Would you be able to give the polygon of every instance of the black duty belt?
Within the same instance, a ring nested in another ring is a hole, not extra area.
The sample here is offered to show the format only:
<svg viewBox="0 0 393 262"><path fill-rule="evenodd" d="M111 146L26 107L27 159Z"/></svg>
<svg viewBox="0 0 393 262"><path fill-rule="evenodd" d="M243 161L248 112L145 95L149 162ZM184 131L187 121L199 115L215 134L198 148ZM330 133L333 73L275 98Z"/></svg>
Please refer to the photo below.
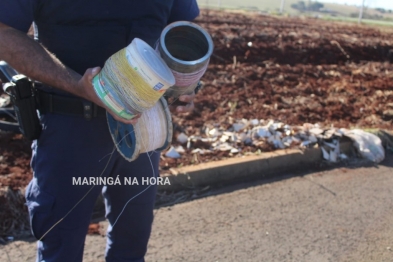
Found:
<svg viewBox="0 0 393 262"><path fill-rule="evenodd" d="M69 97L53 94L47 93L41 90L37 90L39 101L40 112L44 114L46 113L50 113L66 115L75 116L82 116L89 120L93 117L102 117L106 116L106 110L89 101L76 97Z"/></svg>

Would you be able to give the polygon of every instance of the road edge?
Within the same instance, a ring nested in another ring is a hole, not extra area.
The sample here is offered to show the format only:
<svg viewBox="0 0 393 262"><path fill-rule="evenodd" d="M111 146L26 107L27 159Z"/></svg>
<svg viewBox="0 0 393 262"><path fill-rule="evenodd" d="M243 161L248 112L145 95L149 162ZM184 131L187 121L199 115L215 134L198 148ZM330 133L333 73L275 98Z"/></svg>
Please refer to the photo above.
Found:
<svg viewBox="0 0 393 262"><path fill-rule="evenodd" d="M274 176L290 170L297 170L312 167L322 163L324 160L321 148L309 148L305 149L293 149L279 150L258 155L246 156L211 162L171 169L171 173L161 174L164 179L163 182L170 181L167 183L158 185L158 191L177 191L212 185L230 183L231 181L242 180L260 179ZM351 141L340 142L340 151L348 156L354 154L354 148Z"/></svg>

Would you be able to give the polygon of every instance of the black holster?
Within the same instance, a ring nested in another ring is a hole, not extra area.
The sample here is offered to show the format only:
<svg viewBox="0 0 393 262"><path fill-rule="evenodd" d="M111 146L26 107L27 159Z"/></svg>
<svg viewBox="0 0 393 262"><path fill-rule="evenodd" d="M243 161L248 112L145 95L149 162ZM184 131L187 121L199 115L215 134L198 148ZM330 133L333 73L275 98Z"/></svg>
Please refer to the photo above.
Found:
<svg viewBox="0 0 393 262"><path fill-rule="evenodd" d="M4 90L10 95L14 108L17 119L19 124L19 128L24 137L30 140L34 140L39 138L42 129L38 115L38 110L39 106L35 88L33 82L23 75L19 74L12 77L12 81L4 86Z"/></svg>

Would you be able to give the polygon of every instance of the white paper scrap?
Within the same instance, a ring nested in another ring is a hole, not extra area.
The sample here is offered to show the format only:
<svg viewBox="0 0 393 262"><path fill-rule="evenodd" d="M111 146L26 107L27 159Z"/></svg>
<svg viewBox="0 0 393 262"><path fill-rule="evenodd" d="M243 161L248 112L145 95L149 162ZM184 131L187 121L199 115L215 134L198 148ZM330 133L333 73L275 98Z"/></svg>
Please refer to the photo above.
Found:
<svg viewBox="0 0 393 262"><path fill-rule="evenodd" d="M171 158L179 158L181 157L179 153L177 152L173 146L171 146L169 150L165 153L165 156Z"/></svg>
<svg viewBox="0 0 393 262"><path fill-rule="evenodd" d="M324 147L321 147L323 155L323 157L324 159L329 161L330 159L330 154L326 151Z"/></svg>
<svg viewBox="0 0 393 262"><path fill-rule="evenodd" d="M180 133L177 137L177 141L182 144L186 143L188 140L188 136L186 135L182 132L183 133Z"/></svg>

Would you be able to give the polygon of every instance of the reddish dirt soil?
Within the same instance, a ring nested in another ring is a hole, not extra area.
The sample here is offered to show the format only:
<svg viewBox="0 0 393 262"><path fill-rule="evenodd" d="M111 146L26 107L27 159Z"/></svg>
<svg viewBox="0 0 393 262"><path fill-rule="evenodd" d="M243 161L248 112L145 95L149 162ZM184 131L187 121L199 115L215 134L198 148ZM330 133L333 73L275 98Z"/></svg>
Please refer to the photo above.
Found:
<svg viewBox="0 0 393 262"><path fill-rule="evenodd" d="M181 132L191 135L203 133L203 126L217 124L221 127L229 127L234 120L243 118L252 119L270 119L279 120L290 125L301 125L305 123L318 123L323 126L350 127L368 127L392 129L393 110L393 33L387 29L328 22L315 19L285 18L272 17L259 14L234 13L210 11L203 11L196 22L209 31L214 40L215 48L208 70L203 78L204 88L196 97L196 106L193 112L184 116L174 116L175 136ZM9 186L13 189L24 188L32 175L29 165L30 157L30 144L22 139L20 135L0 135L0 187ZM203 155L182 154L180 159L163 158L161 162L161 170L166 173L169 168L232 157L228 152L218 152L213 154ZM269 151L274 150L273 146L266 145L261 148L245 146L242 152ZM201 142L193 147L209 147ZM174 138L174 145L179 145Z"/></svg>
<svg viewBox="0 0 393 262"><path fill-rule="evenodd" d="M30 168L30 158L31 154L30 149L30 143L24 139L20 134L15 135L9 133L5 134L0 134L0 187L9 186L14 190L25 187L30 180L32 176Z"/></svg>
<svg viewBox="0 0 393 262"><path fill-rule="evenodd" d="M318 123L322 126L350 127L368 127L392 129L393 112L393 33L385 29L324 21L315 19L281 18L255 14L250 14L204 11L198 20L199 24L210 32L213 38L215 47L209 68L204 77L204 88L197 96L195 110L187 116L174 118L176 130L175 135L182 131L189 135L201 133L204 126L217 124L225 128L231 126L233 120L244 118L251 119L271 119L278 120L290 125L301 125L305 123ZM202 162L216 160L232 156L227 152L217 152L216 154L202 155L183 154L180 159L164 159L161 164L163 169ZM275 149L266 145L262 148L243 146L243 152L267 151ZM205 145L193 145L197 148Z"/></svg>

